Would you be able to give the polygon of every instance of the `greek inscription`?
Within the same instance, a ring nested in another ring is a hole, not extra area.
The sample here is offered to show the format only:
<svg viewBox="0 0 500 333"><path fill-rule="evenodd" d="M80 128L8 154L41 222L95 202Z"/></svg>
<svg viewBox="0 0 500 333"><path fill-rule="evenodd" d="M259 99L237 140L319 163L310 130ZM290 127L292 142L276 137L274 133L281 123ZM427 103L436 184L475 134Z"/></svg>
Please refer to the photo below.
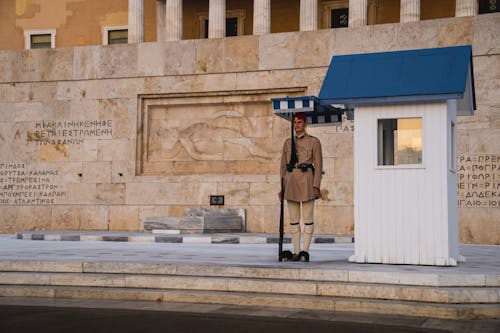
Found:
<svg viewBox="0 0 500 333"><path fill-rule="evenodd" d="M0 205L51 205L57 203L57 200L64 197L67 193L58 188L60 186L55 184L55 179L59 174L59 170L45 169L30 169L23 163L0 163Z"/></svg>
<svg viewBox="0 0 500 333"><path fill-rule="evenodd" d="M85 139L92 138L111 139L113 134L113 120L83 120L81 121L39 121L35 122L35 129L27 131L27 138L28 142L33 142L39 145L75 145L84 143Z"/></svg>
<svg viewBox="0 0 500 333"><path fill-rule="evenodd" d="M458 199L458 207L500 207L500 155L483 155L469 156L463 155L458 157L458 171L457 175Z"/></svg>

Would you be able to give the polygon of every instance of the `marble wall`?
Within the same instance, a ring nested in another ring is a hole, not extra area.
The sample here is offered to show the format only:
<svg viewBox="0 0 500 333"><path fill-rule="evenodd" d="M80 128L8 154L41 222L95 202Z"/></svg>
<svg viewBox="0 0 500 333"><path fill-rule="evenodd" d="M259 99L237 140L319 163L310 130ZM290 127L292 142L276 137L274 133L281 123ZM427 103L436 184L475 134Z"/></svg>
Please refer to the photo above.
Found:
<svg viewBox="0 0 500 333"><path fill-rule="evenodd" d="M0 232L49 229L84 230L142 230L142 221L146 216L181 216L188 207L208 207L210 195L224 195L226 207L247 208L247 232L277 232L280 205L276 194L279 189L278 163L282 142L289 134L288 122L272 115L270 97L317 95L332 55L400 50L472 44L473 48L477 111L474 117L460 118L458 128L458 146L462 178L459 193L464 201L459 204L460 241L479 243L500 243L499 173L500 155L500 72L500 15L491 14L474 17L441 19L402 24L390 24L310 32L297 32L207 40L187 40L175 42L65 48L45 50L0 51ZM311 128L309 132L322 140L325 160L325 174L322 186L323 197L316 206L316 230L318 234L353 234L353 123L345 120L338 126Z"/></svg>

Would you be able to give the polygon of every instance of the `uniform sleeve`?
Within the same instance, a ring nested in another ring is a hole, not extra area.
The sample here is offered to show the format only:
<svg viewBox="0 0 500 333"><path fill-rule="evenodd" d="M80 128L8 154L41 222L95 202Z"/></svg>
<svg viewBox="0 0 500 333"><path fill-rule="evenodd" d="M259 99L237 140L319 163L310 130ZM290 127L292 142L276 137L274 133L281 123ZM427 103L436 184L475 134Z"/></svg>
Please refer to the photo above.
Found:
<svg viewBox="0 0 500 333"><path fill-rule="evenodd" d="M313 146L313 161L315 169L313 182L313 186L319 188L320 188L322 176L323 174L323 162L322 151L321 142L317 138Z"/></svg>

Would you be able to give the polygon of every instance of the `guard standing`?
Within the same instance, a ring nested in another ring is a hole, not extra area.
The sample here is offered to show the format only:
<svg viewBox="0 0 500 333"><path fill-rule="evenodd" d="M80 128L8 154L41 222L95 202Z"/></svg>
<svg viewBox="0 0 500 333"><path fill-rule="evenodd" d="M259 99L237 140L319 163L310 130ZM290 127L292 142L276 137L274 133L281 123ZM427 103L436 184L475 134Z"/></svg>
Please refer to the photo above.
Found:
<svg viewBox="0 0 500 333"><path fill-rule="evenodd" d="M290 222L290 231L292 235L293 251L293 256L285 258L294 261L309 261L309 249L314 229L314 206L315 200L321 198L320 185L323 172L322 163L322 153L321 144L318 138L306 134L307 120L304 113L295 113L292 118L295 135L284 142L281 160L280 175L283 183L284 191L283 197L280 191L279 196L280 200L287 200ZM301 251L301 228L300 223L301 215L304 225L304 243Z"/></svg>

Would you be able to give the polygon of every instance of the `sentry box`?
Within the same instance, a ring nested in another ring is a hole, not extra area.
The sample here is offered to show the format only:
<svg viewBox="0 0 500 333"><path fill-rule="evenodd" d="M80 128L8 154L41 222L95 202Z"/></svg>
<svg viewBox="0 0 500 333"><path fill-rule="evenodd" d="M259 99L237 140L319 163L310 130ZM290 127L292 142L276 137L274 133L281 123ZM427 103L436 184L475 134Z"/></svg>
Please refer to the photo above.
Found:
<svg viewBox="0 0 500 333"><path fill-rule="evenodd" d="M452 266L466 259L459 255L457 216L457 116L473 115L475 103L471 46L453 47L333 57L319 96L320 103L343 104L354 109L354 187L355 253L350 258L350 262Z"/></svg>

